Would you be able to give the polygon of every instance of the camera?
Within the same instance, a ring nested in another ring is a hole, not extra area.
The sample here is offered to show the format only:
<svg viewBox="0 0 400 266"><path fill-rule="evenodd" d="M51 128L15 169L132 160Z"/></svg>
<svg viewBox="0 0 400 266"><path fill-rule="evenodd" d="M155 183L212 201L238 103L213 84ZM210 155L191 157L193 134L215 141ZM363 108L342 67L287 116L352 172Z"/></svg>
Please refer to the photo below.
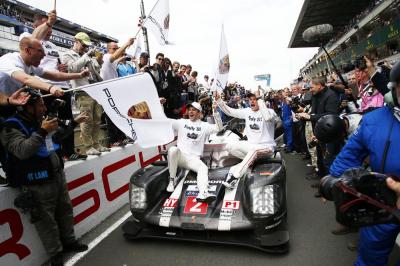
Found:
<svg viewBox="0 0 400 266"><path fill-rule="evenodd" d="M126 57L125 60L127 61L131 61L132 58L130 57Z"/></svg>
<svg viewBox="0 0 400 266"><path fill-rule="evenodd" d="M48 112L47 114L49 118L56 118L58 117L59 109L64 107L66 104L67 103L63 100L59 99L54 99L48 108Z"/></svg>
<svg viewBox="0 0 400 266"><path fill-rule="evenodd" d="M340 178L329 176L324 177L321 181L319 189L322 196L328 200L334 201L336 213L336 220L340 223L349 227L357 227L375 224L393 222L398 222L394 217L396 210L396 196L395 192L389 189L386 184L386 180L387 176L383 174L368 171L362 168L356 168L345 171Z"/></svg>
<svg viewBox="0 0 400 266"><path fill-rule="evenodd" d="M355 68L362 70L366 69L367 68L367 64L365 58L362 56L358 57L357 57L354 64L355 66Z"/></svg>

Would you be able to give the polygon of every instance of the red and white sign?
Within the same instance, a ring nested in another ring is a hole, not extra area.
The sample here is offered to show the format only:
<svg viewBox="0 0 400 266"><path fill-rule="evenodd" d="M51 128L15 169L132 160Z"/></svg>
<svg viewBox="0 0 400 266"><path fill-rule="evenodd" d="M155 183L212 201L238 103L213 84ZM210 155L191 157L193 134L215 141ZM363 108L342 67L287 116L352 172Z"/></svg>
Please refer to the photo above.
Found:
<svg viewBox="0 0 400 266"><path fill-rule="evenodd" d="M96 226L120 208L129 202L128 193L130 176L137 170L144 167L161 158L160 151L167 149L166 145L146 149L142 149L135 145L128 145L123 148L113 148L112 152L102 154L102 156L91 156L85 161L79 161L67 162L65 166L65 172L70 196L73 207L76 237L80 237ZM7 187L0 187L0 265L40 265L48 259L45 251L34 227L29 221L29 215L22 214L19 210L14 207L13 202L20 190Z"/></svg>
<svg viewBox="0 0 400 266"><path fill-rule="evenodd" d="M163 207L170 208L175 208L178 202L178 199L177 199L170 198L166 199L163 205Z"/></svg>
<svg viewBox="0 0 400 266"><path fill-rule="evenodd" d="M240 201L236 201L226 200L223 202L222 209L227 209L238 210L240 206Z"/></svg>
<svg viewBox="0 0 400 266"><path fill-rule="evenodd" d="M207 213L208 205L207 203L203 202L198 202L196 201L196 197L192 196L188 196L187 199L184 210L185 215L186 214L200 214L204 215Z"/></svg>

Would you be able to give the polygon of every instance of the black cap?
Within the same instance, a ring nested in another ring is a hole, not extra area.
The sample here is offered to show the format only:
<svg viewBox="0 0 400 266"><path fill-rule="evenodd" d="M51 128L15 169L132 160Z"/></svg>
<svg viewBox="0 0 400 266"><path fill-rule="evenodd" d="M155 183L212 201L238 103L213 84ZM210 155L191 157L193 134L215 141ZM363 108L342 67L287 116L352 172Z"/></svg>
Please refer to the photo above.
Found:
<svg viewBox="0 0 400 266"><path fill-rule="evenodd" d="M328 115L322 116L317 122L314 130L316 138L320 141L324 143L328 143L333 141L334 140L339 137L340 138L345 132L345 124L343 119L341 119L338 115L334 115L330 114Z"/></svg>
<svg viewBox="0 0 400 266"><path fill-rule="evenodd" d="M34 89L29 87L25 87L23 91L26 93L30 95L30 97L26 104L34 104L36 101L37 100L42 97L42 95L39 90Z"/></svg>

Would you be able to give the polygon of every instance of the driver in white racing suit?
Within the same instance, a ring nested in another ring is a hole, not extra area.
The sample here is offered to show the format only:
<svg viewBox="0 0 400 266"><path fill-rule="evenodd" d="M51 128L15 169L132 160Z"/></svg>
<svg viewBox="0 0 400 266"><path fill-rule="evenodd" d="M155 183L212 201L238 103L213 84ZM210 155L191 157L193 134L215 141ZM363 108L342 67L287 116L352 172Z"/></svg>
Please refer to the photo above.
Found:
<svg viewBox="0 0 400 266"><path fill-rule="evenodd" d="M228 143L227 147L229 152L234 156L243 160L237 165L232 166L223 185L229 189L233 189L238 182L240 178L244 175L246 171L257 158L262 155L272 155L276 146L274 139L275 124L280 120L274 111L274 110L266 107L263 97L251 93L247 96L249 97L250 108L234 109L227 106L221 99L218 93L216 95L217 104L226 115L241 119L245 119L245 126L244 133L247 137L248 141L239 141L232 143Z"/></svg>
<svg viewBox="0 0 400 266"><path fill-rule="evenodd" d="M208 192L208 168L204 162L199 158L203 155L204 145L207 140L209 135L221 131L223 128L222 121L217 113L214 114L216 124L211 124L201 121L202 108L200 104L196 102L187 105L188 111L189 119L181 119L177 120L171 119L173 128L178 133L177 145L168 149L168 160L170 179L167 189L168 192L173 192L177 182L177 166L187 169L189 169L197 173L197 184L199 191L199 193L196 199L199 202L210 202L215 200L216 196Z"/></svg>

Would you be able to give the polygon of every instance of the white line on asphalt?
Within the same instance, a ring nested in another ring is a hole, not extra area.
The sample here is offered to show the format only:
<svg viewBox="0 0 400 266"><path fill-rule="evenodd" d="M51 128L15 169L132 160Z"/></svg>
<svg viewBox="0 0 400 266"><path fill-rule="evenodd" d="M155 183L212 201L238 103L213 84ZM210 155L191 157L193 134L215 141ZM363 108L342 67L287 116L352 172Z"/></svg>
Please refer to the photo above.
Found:
<svg viewBox="0 0 400 266"><path fill-rule="evenodd" d="M77 254L72 257L66 262L65 263L66 266L73 266L95 247L103 240L109 235L126 220L131 216L131 212L130 211L127 213L121 218L101 234L88 244L88 250L84 252L80 253Z"/></svg>

